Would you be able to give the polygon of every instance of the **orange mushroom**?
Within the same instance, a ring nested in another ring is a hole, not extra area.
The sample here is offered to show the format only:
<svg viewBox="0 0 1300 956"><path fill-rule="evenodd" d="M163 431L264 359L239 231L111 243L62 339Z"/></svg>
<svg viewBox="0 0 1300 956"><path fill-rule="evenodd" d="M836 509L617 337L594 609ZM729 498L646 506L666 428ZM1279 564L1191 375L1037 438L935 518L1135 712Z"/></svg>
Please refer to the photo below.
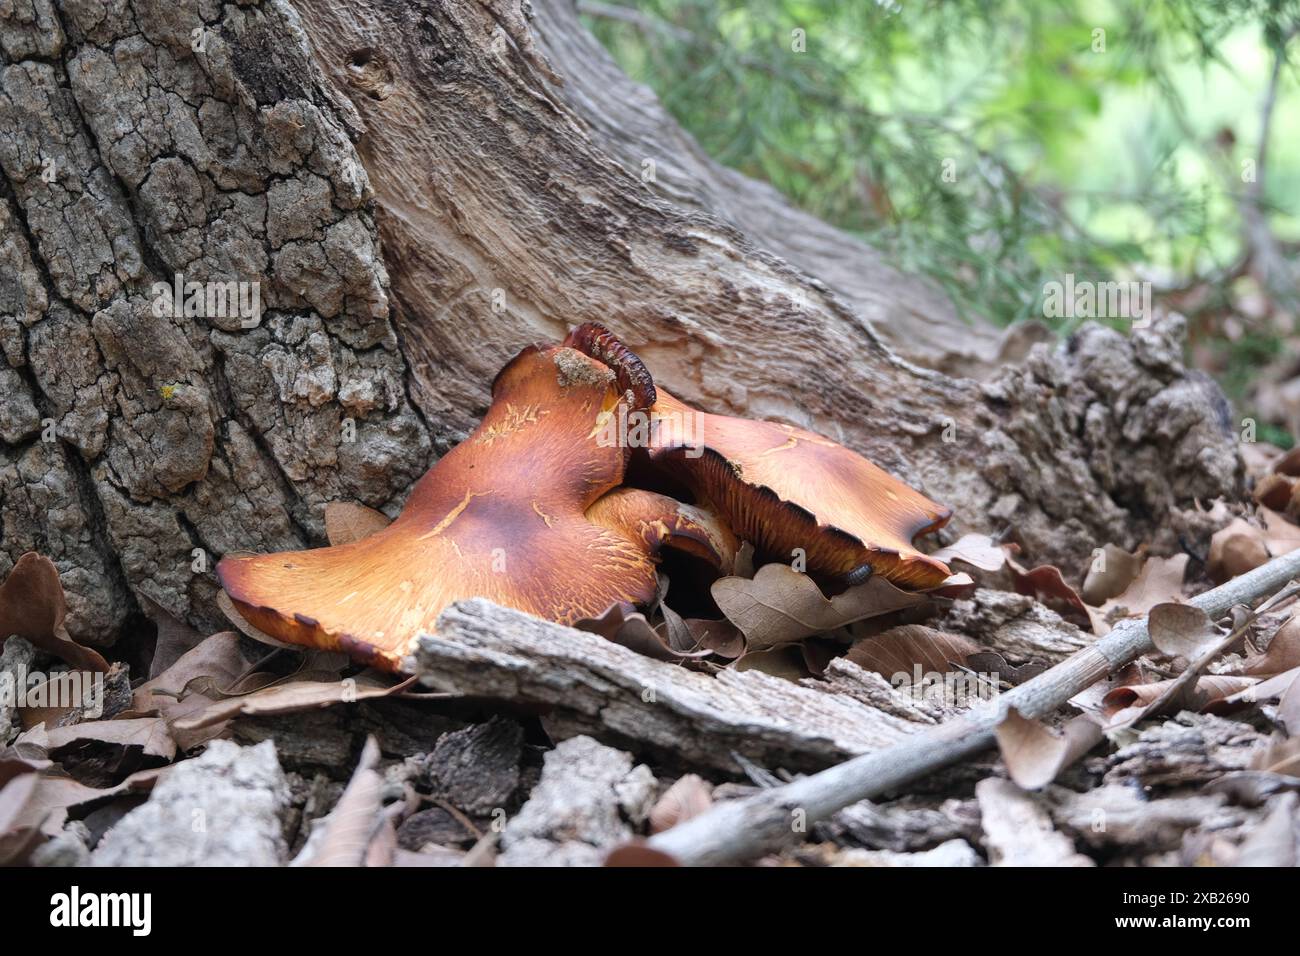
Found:
<svg viewBox="0 0 1300 956"><path fill-rule="evenodd" d="M456 600L478 596L562 623L599 615L615 602L648 603L656 594L656 563L661 547L674 547L728 571L737 546L733 534L703 510L645 490L621 488L630 449L602 440L602 424L622 406L644 409L656 399L653 384L640 362L611 340L598 360L571 348L534 346L524 350L500 372L493 384L491 408L473 434L441 459L416 485L400 516L385 529L354 543L308 551L223 559L217 567L218 578L240 612L256 627L288 643L345 651L365 663L396 671L419 633L432 630L440 612Z"/></svg>
<svg viewBox="0 0 1300 956"><path fill-rule="evenodd" d="M913 539L944 526L952 513L852 451L817 434L790 425L704 413L659 389L649 413L649 439L642 450L650 461L690 489L696 500L728 522L735 535L752 543L760 556L786 561L800 548L806 557L806 569L851 584L860 583L875 573L896 584L917 589L935 587L951 574L947 565L915 549ZM594 355L628 353L609 331L593 322L571 331L565 343Z"/></svg>

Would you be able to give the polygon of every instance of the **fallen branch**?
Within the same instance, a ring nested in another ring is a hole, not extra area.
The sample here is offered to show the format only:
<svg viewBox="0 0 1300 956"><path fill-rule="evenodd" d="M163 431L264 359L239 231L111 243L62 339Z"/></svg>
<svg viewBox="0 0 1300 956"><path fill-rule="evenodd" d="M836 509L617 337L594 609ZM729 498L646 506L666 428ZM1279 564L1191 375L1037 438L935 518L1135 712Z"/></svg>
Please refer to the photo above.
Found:
<svg viewBox="0 0 1300 956"><path fill-rule="evenodd" d="M424 635L407 669L438 690L544 708L549 730L558 738L587 734L667 755L695 766L711 767L730 773L742 772L741 758L766 766L814 772L858 755L887 748L929 724L903 718L883 707L905 700L882 678L853 667L837 670L837 680L806 686L756 671L725 670L716 678L644 656L596 635L567 628L475 598L452 606L440 616L436 634Z"/></svg>
<svg viewBox="0 0 1300 956"><path fill-rule="evenodd" d="M1108 635L1037 677L998 697L995 707L984 708L876 752L866 754L816 774L746 798L718 804L709 811L649 839L647 844L683 865L719 865L745 860L788 841L796 830L856 802L891 791L993 745L995 728L1011 706L1031 720L1047 716L1082 690L1153 648L1145 620L1122 621ZM1249 604L1275 592L1300 574L1300 553L1298 549L1188 601L1214 618L1238 604Z"/></svg>

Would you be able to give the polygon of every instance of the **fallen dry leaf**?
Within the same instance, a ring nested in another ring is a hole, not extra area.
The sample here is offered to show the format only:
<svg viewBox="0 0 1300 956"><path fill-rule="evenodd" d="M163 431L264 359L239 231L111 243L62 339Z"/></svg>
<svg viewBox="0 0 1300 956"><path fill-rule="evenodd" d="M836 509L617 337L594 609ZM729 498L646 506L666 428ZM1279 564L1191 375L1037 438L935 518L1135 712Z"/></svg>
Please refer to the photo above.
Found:
<svg viewBox="0 0 1300 956"><path fill-rule="evenodd" d="M1207 561L1207 571L1214 581L1221 583L1260 566L1268 561L1270 556L1265 531L1241 518L1236 518L1211 537Z"/></svg>
<svg viewBox="0 0 1300 956"><path fill-rule="evenodd" d="M1025 682L1045 672L1051 665L1042 661L1032 661L1017 665L1010 664L1000 653L984 650L966 658L966 666L979 673L993 675L999 683L1004 683L1015 686Z"/></svg>
<svg viewBox="0 0 1300 956"><path fill-rule="evenodd" d="M745 652L745 641L743 633L730 622L725 619L714 620L695 618L688 618L685 622L697 647L707 649L721 657L732 659L738 658Z"/></svg>
<svg viewBox="0 0 1300 956"><path fill-rule="evenodd" d="M696 774L686 774L678 779L659 799L650 811L648 819L651 834L659 833L707 811L712 805L712 787Z"/></svg>
<svg viewBox="0 0 1300 956"><path fill-rule="evenodd" d="M1273 636L1265 652L1245 659L1239 668L1238 673L1252 676L1265 677L1275 675L1300 666L1300 618L1292 616L1278 630Z"/></svg>
<svg viewBox="0 0 1300 956"><path fill-rule="evenodd" d="M52 561L34 552L28 552L21 556L0 588L0 647L11 636L23 637L37 647L62 659L75 668L103 672L108 671L108 664L99 653L72 640L64 625L67 610L65 598L58 571Z"/></svg>
<svg viewBox="0 0 1300 956"><path fill-rule="evenodd" d="M1090 566L1080 591L1080 596L1087 605L1100 607L1108 600L1122 594L1136 578L1141 569L1143 561L1141 554L1132 554L1112 544L1106 544Z"/></svg>
<svg viewBox="0 0 1300 956"><path fill-rule="evenodd" d="M1018 593L1037 598L1047 603L1058 602L1084 620L1091 620L1089 609L1078 593L1065 581L1060 569L1052 565L1043 565L1028 570L1008 555L1006 563L1012 574L1013 586Z"/></svg>
<svg viewBox="0 0 1300 956"><path fill-rule="evenodd" d="M1290 552L1300 547L1300 527L1289 521L1282 515L1270 509L1262 507L1258 511L1264 523L1266 534L1266 544L1271 556L1276 557Z"/></svg>
<svg viewBox="0 0 1300 956"><path fill-rule="evenodd" d="M990 536L979 534L968 534L963 536L954 543L933 553L931 557L948 564L959 561L980 569L991 572L1000 570L1006 564L1006 554L1002 547L994 542Z"/></svg>
<svg viewBox="0 0 1300 956"><path fill-rule="evenodd" d="M633 605L626 603L612 604L600 617L580 620L571 625L576 629L593 633L645 656L664 661L677 661L687 658L708 656L710 650L681 650L673 646L667 634L667 628L661 630L651 625L644 614L635 610Z"/></svg>
<svg viewBox="0 0 1300 956"><path fill-rule="evenodd" d="M247 672L252 665L241 653L239 635L232 631L212 635L183 655L167 670L136 688L133 697L132 712L141 715L159 714L166 720L180 750L187 751L220 735L225 729L224 723L208 724L201 728L183 729L177 726L178 722L203 712L217 702L218 698L206 695L193 684L201 678L208 678L224 686L232 684Z"/></svg>
<svg viewBox="0 0 1300 956"><path fill-rule="evenodd" d="M42 747L48 755L67 747L91 743L113 744L126 747L139 746L145 755L157 757L170 761L176 754L176 746L165 721L158 717L128 717L108 720L84 721L70 726L47 729L42 725L20 736L15 743L30 742Z"/></svg>
<svg viewBox="0 0 1300 956"><path fill-rule="evenodd" d="M928 600L925 594L902 591L880 577L875 577L832 598L827 598L811 578L783 564L763 565L752 579L725 576L712 584L711 593L726 617L744 633L751 653L830 631L858 620L921 604Z"/></svg>
<svg viewBox="0 0 1300 956"><path fill-rule="evenodd" d="M969 638L936 630L922 625L901 625L875 636L856 642L848 652L848 659L864 669L879 674L887 680L900 673L912 676L916 667L923 672L945 673L952 670L954 665L965 664L968 658L986 650Z"/></svg>
<svg viewBox="0 0 1300 956"><path fill-rule="evenodd" d="M1300 736L1287 737L1276 733L1260 747L1251 760L1249 769L1293 777L1300 777Z"/></svg>
<svg viewBox="0 0 1300 956"><path fill-rule="evenodd" d="M177 731L190 732L224 722L238 716L248 716L289 713L327 707L385 696L400 692L415 681L414 676L398 683L389 683L367 673L339 681L300 680L261 689L245 695L212 702L199 711L175 721Z"/></svg>
<svg viewBox="0 0 1300 956"><path fill-rule="evenodd" d="M337 546L361 540L384 529L391 523L391 519L379 511L354 502L337 501L326 504L324 518L327 539L331 546Z"/></svg>
<svg viewBox="0 0 1300 956"><path fill-rule="evenodd" d="M149 678L156 677L174 664L180 657L203 641L205 637L147 595L139 594L138 599L142 610L155 625L157 632L153 656L150 665Z"/></svg>
<svg viewBox="0 0 1300 956"><path fill-rule="evenodd" d="M813 676L799 648L791 643L756 651L749 651L727 666L737 671L754 670L794 682Z"/></svg>
<svg viewBox="0 0 1300 956"><path fill-rule="evenodd" d="M1164 603L1151 608L1148 619L1149 634L1152 642L1161 653L1171 658L1180 657L1190 661L1199 657L1224 638L1224 632L1201 610L1195 606L1173 603Z"/></svg>
<svg viewBox="0 0 1300 956"><path fill-rule="evenodd" d="M994 730L1003 760L1013 781L1024 789L1039 789L1054 781L1061 771L1078 760L1103 739L1103 727L1089 715L1080 715L1067 722L1058 733L1040 722L1028 719L1012 706Z"/></svg>
<svg viewBox="0 0 1300 956"><path fill-rule="evenodd" d="M1185 709L1199 712L1211 704L1250 688L1258 682L1254 678L1216 675L1202 675L1187 684L1179 694L1160 709L1163 714ZM1103 698L1104 713L1110 722L1106 729L1131 722L1136 715L1124 712L1146 708L1155 703L1176 682L1171 679L1145 684L1131 685L1114 689ZM1156 716L1155 712L1141 714L1142 717Z"/></svg>
<svg viewBox="0 0 1300 956"><path fill-rule="evenodd" d="M379 758L379 746L371 735L366 741L351 779L335 806L324 822L324 833L307 865L314 867L359 867L366 864L368 851L373 841L383 828L382 801L383 779L375 769Z"/></svg>
<svg viewBox="0 0 1300 956"><path fill-rule="evenodd" d="M1239 867L1294 867L1296 863L1296 830L1294 822L1298 799L1296 793L1284 793L1276 801L1264 821L1250 831L1240 847L1235 865Z"/></svg>
<svg viewBox="0 0 1300 956"><path fill-rule="evenodd" d="M169 770L169 765L134 772L113 787L99 788L88 786L59 772L57 767L41 773L34 792L20 820L19 826L38 828L47 836L53 836L62 830L71 810L78 809L81 815L99 805L123 795L148 793L160 777Z"/></svg>
<svg viewBox="0 0 1300 956"><path fill-rule="evenodd" d="M1156 604L1175 603L1182 595L1182 584L1189 555L1180 554L1170 558L1153 557L1146 559L1139 574L1124 592L1104 605L1101 611L1106 612L1116 608L1123 610L1127 616L1139 616L1147 614Z"/></svg>
<svg viewBox="0 0 1300 956"><path fill-rule="evenodd" d="M844 651L844 646L838 639L818 637L812 637L799 642L795 645L801 654L804 666L812 676L822 677L832 661L842 655Z"/></svg>
<svg viewBox="0 0 1300 956"><path fill-rule="evenodd" d="M41 767L39 763L17 759L0 760L0 866L9 866L24 863L31 852L42 840L39 827L45 817L41 814L33 825L31 821Z"/></svg>

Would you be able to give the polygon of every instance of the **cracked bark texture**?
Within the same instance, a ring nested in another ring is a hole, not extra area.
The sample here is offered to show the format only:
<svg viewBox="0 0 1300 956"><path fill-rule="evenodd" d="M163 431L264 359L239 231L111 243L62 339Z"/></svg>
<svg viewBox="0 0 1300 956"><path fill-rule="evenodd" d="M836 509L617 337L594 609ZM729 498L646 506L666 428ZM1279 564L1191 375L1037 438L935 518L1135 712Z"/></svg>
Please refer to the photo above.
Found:
<svg viewBox="0 0 1300 956"><path fill-rule="evenodd" d="M0 262L0 338L6 359L0 378L0 575L27 549L55 559L70 597L70 631L85 639L109 640L132 607L131 592L146 593L174 613L214 624L212 563L225 551L301 548L320 539L323 503L351 497L377 507L392 505L429 462L428 431L405 394L407 369L392 325L369 184L343 121L347 110L316 67L294 10L282 3L177 3L172 0L17 0L0 5L0 170ZM156 315L153 283L171 283L178 272L188 281L258 281L264 316L254 329L234 318Z"/></svg>
<svg viewBox="0 0 1300 956"><path fill-rule="evenodd" d="M1227 408L1214 385L1183 368L1177 322L1132 336L1089 327L1065 345L1043 344L982 383L914 363L980 372L997 336L961 326L929 285L893 272L865 247L792 209L770 189L712 164L645 91L620 75L579 24L570 0L551 0L535 14L515 0L239 0L0 0L0 575L27 549L49 554L65 576L75 636L109 641L141 592L194 621L215 624L213 560L228 551L292 549L321 542L323 503L344 497L392 512L433 456L464 436L486 408L492 376L520 348L593 318L611 325L676 395L714 411L785 420L835 437L956 510L953 531L1017 527L1032 557L1080 571L1091 550L1106 542L1168 550L1201 533L1191 502L1240 492L1241 473ZM236 319L155 315L152 286L179 273L188 281L259 281L264 317L251 329ZM643 182L644 160L655 160L655 181Z"/></svg>

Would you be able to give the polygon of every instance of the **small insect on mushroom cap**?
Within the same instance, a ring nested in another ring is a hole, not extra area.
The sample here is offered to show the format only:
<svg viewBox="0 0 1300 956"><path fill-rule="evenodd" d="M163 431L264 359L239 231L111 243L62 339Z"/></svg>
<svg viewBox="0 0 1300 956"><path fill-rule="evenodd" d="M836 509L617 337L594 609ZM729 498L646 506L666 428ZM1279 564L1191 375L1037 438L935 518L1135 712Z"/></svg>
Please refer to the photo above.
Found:
<svg viewBox="0 0 1300 956"><path fill-rule="evenodd" d="M615 602L646 603L656 595L656 557L661 546L681 547L722 567L735 552L735 538L702 511L650 492L621 488L628 450L603 440L602 422L615 413L627 390L609 367L570 347L530 346L510 362L494 380L491 406L475 432L445 456L416 484L400 516L388 527L364 539L336 547L221 560L217 577L242 615L270 636L295 644L345 651L361 662L398 670L420 633L433 631L440 612L455 601L479 596L562 623L599 615Z"/></svg>

